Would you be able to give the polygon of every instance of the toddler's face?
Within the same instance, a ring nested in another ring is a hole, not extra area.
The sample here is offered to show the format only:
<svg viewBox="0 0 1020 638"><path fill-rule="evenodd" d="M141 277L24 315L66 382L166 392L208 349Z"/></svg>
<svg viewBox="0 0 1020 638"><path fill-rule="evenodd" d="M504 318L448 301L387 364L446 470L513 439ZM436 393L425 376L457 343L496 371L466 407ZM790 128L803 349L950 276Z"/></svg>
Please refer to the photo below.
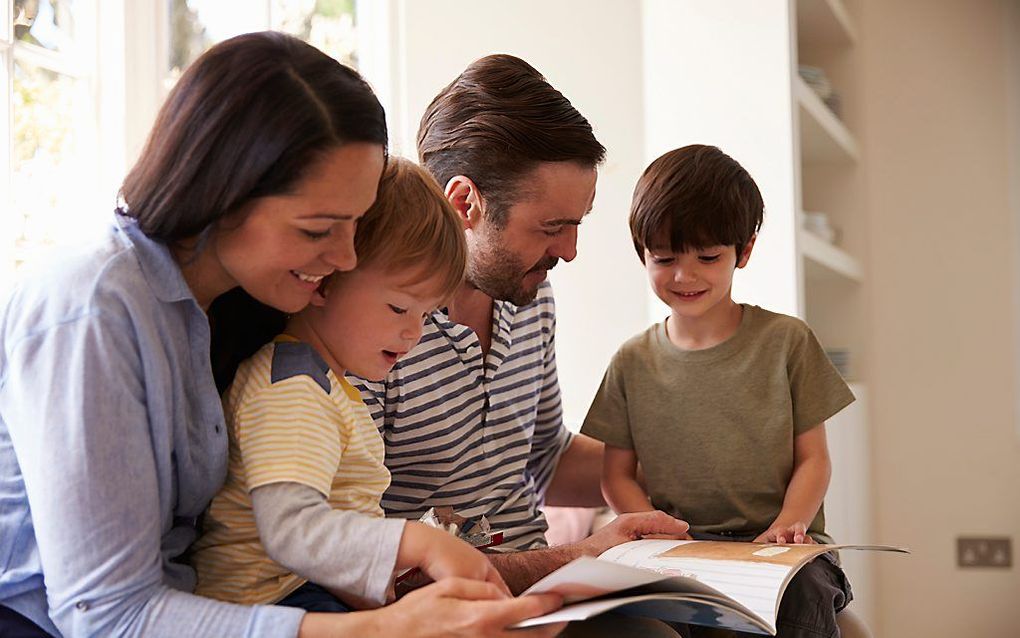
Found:
<svg viewBox="0 0 1020 638"><path fill-rule="evenodd" d="M416 345L420 338L425 317L442 302L435 292L439 285L436 276L421 279L420 274L406 271L389 272L379 267L369 267L342 274L328 284L324 298L312 302L322 308L315 316L313 327L332 359L350 373L374 381L383 380L398 360Z"/></svg>
<svg viewBox="0 0 1020 638"><path fill-rule="evenodd" d="M675 254L667 249L645 249L645 263L651 284L657 296L668 305L676 316L687 318L700 318L731 299L731 288L735 268L743 267L749 258L751 246L749 245L738 260L735 245L717 246Z"/></svg>

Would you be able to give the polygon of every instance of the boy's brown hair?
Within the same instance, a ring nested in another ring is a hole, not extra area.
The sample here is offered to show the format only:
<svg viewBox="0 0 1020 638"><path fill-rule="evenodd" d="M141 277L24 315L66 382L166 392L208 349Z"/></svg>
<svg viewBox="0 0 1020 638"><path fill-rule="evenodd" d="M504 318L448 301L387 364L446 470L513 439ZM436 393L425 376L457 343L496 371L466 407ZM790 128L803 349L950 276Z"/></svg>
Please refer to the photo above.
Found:
<svg viewBox="0 0 1020 638"><path fill-rule="evenodd" d="M376 201L359 221L354 242L358 262L356 270L378 265L388 271L409 271L408 284L438 276L439 285L435 293L444 300L451 297L463 280L467 257L467 251L462 222L432 176L408 159L391 157L383 174ZM335 273L332 277L343 277L345 273Z"/></svg>
<svg viewBox="0 0 1020 638"><path fill-rule="evenodd" d="M551 86L538 71L522 59L507 54L496 54L476 60L436 96L423 115L418 132L418 152L420 160L443 188L453 176L463 175L471 179L488 202L486 218L498 228L506 226L508 209L519 195L519 181L541 162L572 161L586 167L595 167L604 160L605 149L594 136L591 125L558 90Z"/></svg>
<svg viewBox="0 0 1020 638"><path fill-rule="evenodd" d="M647 167L636 185L632 201L629 223L634 246L643 263L646 250L666 250L677 253L717 246L735 245L738 257L762 224L764 204L759 189L752 178L740 164L715 146L690 145L665 153Z"/></svg>

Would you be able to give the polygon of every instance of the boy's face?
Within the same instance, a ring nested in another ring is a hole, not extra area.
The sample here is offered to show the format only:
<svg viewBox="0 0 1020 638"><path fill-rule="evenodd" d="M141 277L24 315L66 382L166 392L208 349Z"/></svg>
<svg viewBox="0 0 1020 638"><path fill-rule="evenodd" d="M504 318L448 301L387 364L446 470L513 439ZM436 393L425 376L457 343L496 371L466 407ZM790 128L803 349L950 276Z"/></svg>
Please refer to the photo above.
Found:
<svg viewBox="0 0 1020 638"><path fill-rule="evenodd" d="M749 258L754 242L753 237L738 258L735 245L711 247L674 254L668 249L645 249L645 264L653 290L660 299L669 306L675 316L694 319L710 316L713 310L724 308L731 300L732 279L736 268L744 268Z"/></svg>
<svg viewBox="0 0 1020 638"><path fill-rule="evenodd" d="M438 287L437 275L418 281L406 271L388 272L380 267L367 267L338 276L325 287L323 295L316 295L306 314L307 325L315 332L321 347L326 349L329 356L325 357L332 367L338 366L346 371L366 379L376 381L384 379L397 361L417 344L421 336L424 318L441 304L441 300L435 293Z"/></svg>

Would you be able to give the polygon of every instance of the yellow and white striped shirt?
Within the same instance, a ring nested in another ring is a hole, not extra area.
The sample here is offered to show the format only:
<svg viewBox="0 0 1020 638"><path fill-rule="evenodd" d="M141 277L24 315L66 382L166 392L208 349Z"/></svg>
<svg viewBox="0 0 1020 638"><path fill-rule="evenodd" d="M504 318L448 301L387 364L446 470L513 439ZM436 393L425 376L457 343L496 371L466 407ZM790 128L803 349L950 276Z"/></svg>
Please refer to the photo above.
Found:
<svg viewBox="0 0 1020 638"><path fill-rule="evenodd" d="M391 479L384 463L384 443L356 389L334 374L310 346L282 335L241 364L223 403L229 431L228 477L203 518L203 534L192 547L191 561L198 573L197 594L239 604L266 604L278 602L305 583L304 579L271 560L260 541L249 493L257 487L288 481L310 487L323 494L334 509L351 510L382 518L380 500Z"/></svg>

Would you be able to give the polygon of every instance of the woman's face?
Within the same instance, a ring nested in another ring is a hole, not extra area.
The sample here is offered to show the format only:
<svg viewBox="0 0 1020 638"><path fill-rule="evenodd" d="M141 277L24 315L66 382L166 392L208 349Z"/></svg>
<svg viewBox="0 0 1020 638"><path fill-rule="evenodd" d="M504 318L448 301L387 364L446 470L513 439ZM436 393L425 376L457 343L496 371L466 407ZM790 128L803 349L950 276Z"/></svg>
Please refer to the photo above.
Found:
<svg viewBox="0 0 1020 638"><path fill-rule="evenodd" d="M353 241L357 221L374 202L385 161L383 147L370 143L350 143L328 152L310 168L306 176L297 182L289 194L258 198L233 216L229 216L220 223L211 240L211 250L230 287L239 285L254 298L281 311L292 313L303 309L310 301L322 278L334 272L351 270L357 265Z"/></svg>

